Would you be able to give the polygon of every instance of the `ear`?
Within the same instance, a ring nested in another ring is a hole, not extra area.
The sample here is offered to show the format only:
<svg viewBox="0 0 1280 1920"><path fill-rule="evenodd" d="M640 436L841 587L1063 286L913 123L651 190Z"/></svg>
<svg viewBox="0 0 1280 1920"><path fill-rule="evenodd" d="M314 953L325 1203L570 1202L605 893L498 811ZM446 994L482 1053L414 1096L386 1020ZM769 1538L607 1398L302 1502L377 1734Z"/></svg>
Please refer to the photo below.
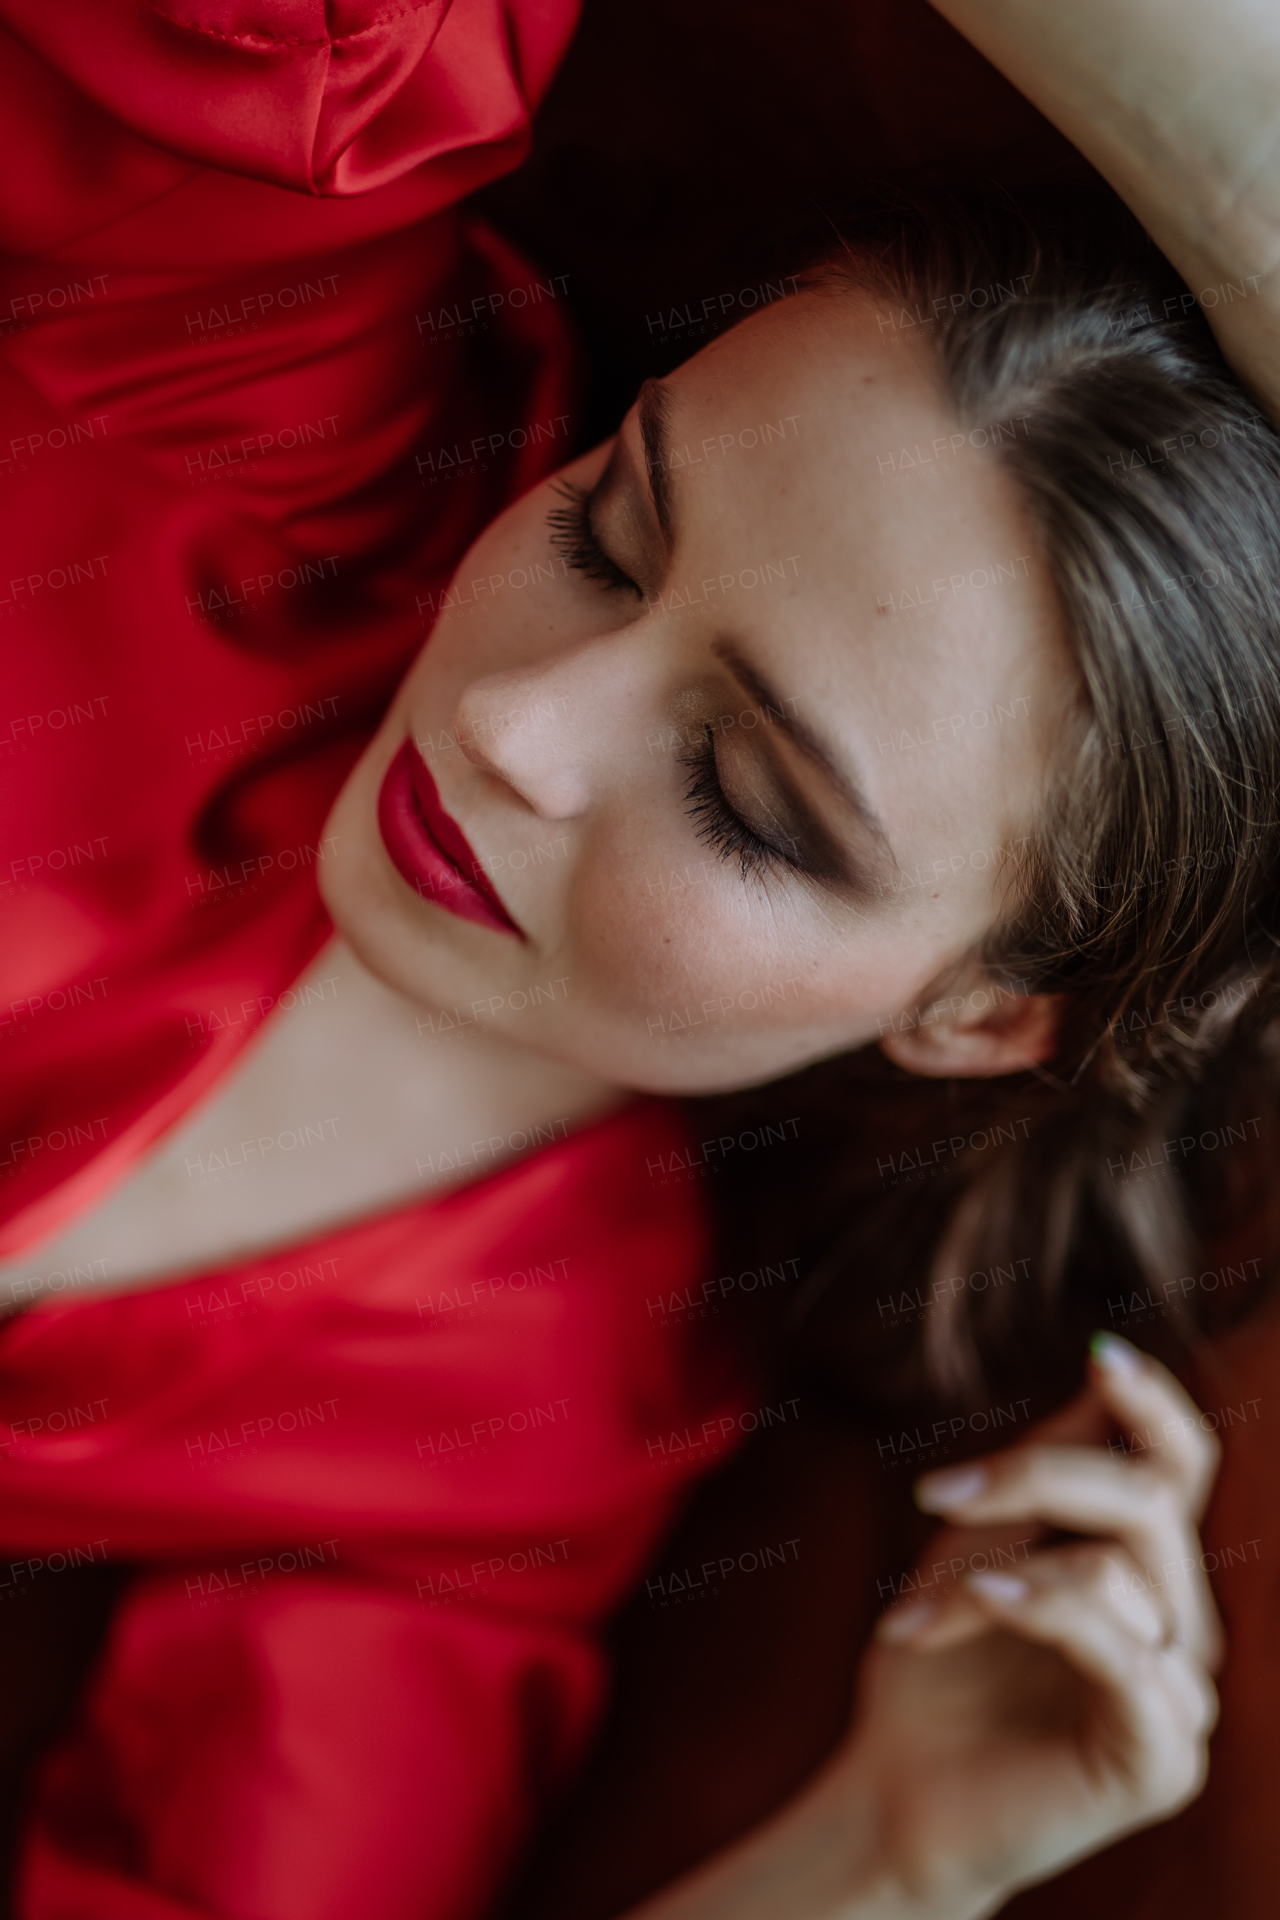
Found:
<svg viewBox="0 0 1280 1920"><path fill-rule="evenodd" d="M1008 998L989 981L969 992L935 1000L921 1017L882 1036L880 1048L893 1062L915 1074L928 1077L993 1077L1025 1071L1051 1057L1055 1049L1063 996L1048 994L1017 994Z"/></svg>

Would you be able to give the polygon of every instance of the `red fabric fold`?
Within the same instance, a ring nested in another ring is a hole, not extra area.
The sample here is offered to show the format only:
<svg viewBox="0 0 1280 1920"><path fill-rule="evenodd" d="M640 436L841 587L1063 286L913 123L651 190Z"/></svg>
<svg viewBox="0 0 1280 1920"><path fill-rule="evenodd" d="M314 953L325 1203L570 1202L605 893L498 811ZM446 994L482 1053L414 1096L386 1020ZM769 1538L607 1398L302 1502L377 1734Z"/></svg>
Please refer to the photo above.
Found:
<svg viewBox="0 0 1280 1920"><path fill-rule="evenodd" d="M300 5L262 17L239 5L203 12L200 34L139 3L48 8L0 0L8 26L0 89L14 154L0 187L0 391L8 439L0 448L7 563L0 578L0 634L10 663L0 753L8 777L0 842L0 1059L0 1255L32 1243L98 1196L218 1077L327 936L314 878L327 808L429 627L441 594L467 544L504 504L568 456L573 381L559 283L449 203L514 161L574 17L573 0L456 0L450 12ZM242 62L243 114L221 64L220 32ZM309 171L322 126L328 199ZM312 101L311 88L321 37L326 78Z"/></svg>
<svg viewBox="0 0 1280 1920"><path fill-rule="evenodd" d="M135 134L184 159L310 194L347 196L369 193L444 155L483 144L507 148L505 164L517 161L532 106L567 44L577 13L573 3L510 6L503 0L425 0L398 5L381 0L137 0L64 0L54 9L35 0L5 0L0 17L30 48Z"/></svg>
<svg viewBox="0 0 1280 1920"><path fill-rule="evenodd" d="M694 1190L666 1191L655 1209L649 1165L686 1145L675 1111L647 1101L462 1192L236 1268L133 1294L31 1311L0 1335L0 1587L36 1589L74 1565L117 1559L144 1569L123 1599L76 1731L44 1766L21 1875L21 1920L219 1914L255 1920L459 1920L479 1912L595 1726L604 1683L597 1628L637 1575L685 1486L736 1444L743 1405L730 1352L680 1299L700 1285L709 1249Z"/></svg>

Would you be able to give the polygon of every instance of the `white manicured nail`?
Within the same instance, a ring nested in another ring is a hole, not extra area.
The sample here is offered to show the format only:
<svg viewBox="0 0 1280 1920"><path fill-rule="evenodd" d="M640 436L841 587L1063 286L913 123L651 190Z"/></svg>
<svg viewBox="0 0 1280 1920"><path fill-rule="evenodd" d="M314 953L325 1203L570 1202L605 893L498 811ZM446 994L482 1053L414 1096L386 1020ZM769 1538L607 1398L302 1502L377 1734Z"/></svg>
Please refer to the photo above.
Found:
<svg viewBox="0 0 1280 1920"><path fill-rule="evenodd" d="M1118 1376L1127 1377L1134 1375L1140 1370L1142 1363L1141 1354L1134 1346L1119 1336L1106 1332L1099 1332L1094 1335L1090 1343L1090 1353L1096 1364Z"/></svg>
<svg viewBox="0 0 1280 1920"><path fill-rule="evenodd" d="M978 1572L969 1576L967 1584L993 1600L1003 1603L1013 1603L1023 1600L1030 1591L1030 1583L1021 1577L1008 1575L997 1572Z"/></svg>
<svg viewBox="0 0 1280 1920"><path fill-rule="evenodd" d="M916 1503L925 1511L939 1510L945 1512L975 1498L986 1488L989 1478L987 1469L976 1466L966 1466L940 1471L923 1477L916 1487Z"/></svg>
<svg viewBox="0 0 1280 1920"><path fill-rule="evenodd" d="M891 1642L905 1638L922 1626L938 1612L938 1603L931 1599L919 1599L892 1609L882 1616L877 1628L877 1636L880 1640Z"/></svg>

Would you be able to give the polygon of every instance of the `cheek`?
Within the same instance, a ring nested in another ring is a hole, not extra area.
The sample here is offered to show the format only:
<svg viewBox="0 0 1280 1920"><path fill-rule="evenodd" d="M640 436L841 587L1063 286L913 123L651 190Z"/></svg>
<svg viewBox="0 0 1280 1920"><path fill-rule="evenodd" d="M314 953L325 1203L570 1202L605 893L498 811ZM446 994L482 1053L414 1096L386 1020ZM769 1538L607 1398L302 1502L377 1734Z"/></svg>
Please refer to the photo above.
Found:
<svg viewBox="0 0 1280 1920"><path fill-rule="evenodd" d="M637 1016L672 997L697 991L706 974L708 948L719 935L723 940L725 915L718 907L718 877L693 836L681 831L681 818L666 795L661 800L635 801L630 819L609 832L595 832L575 868L567 904L567 920L575 967L588 973L593 998L616 1013L628 1011Z"/></svg>
<svg viewBox="0 0 1280 1920"><path fill-rule="evenodd" d="M577 865L566 906L573 969L589 981L592 1000L615 1017L637 1022L642 1033L648 1017L708 1001L732 1003L742 1033L841 1022L850 1011L850 945L814 929L811 914L787 897L785 881L772 882L767 896L742 880L734 862L722 863L685 830L678 811L659 828L660 809L652 808L644 832L628 825L593 842Z"/></svg>
<svg viewBox="0 0 1280 1920"><path fill-rule="evenodd" d="M570 912L575 958L591 978L592 994L616 1015L628 1014L635 1018L719 991L728 979L760 972L759 960L751 945L717 912L695 863L661 866L652 859L629 873L611 862L608 870L591 868L577 876Z"/></svg>
<svg viewBox="0 0 1280 1920"><path fill-rule="evenodd" d="M973 899L919 897L858 917L833 904L829 911L783 878L744 885L733 862L723 864L680 829L678 816L660 832L624 827L586 849L573 878L566 910L570 965L596 1007L641 1039L675 1011L715 1009L692 1047L741 1047L745 1067L760 1049L763 1066L782 1071L790 1064L787 1035L794 1036L797 1058L878 1037L882 1022L920 1000L937 975L969 946Z"/></svg>

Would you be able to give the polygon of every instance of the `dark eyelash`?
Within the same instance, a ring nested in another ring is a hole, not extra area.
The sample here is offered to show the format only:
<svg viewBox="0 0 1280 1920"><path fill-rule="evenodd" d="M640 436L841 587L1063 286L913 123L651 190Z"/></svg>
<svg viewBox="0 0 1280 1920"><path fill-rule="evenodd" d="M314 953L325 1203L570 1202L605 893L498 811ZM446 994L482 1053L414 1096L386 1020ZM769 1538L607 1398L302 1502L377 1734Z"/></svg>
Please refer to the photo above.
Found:
<svg viewBox="0 0 1280 1920"><path fill-rule="evenodd" d="M762 874L778 863L799 864L756 835L729 805L720 784L711 727L704 724L704 742L679 758L690 777L684 796L690 816L698 823L698 838L716 849L722 861L737 856L744 881ZM570 567L610 588L627 590L643 598L642 589L602 550L590 524L590 491L565 479L554 482L552 488L567 504L548 513L552 546Z"/></svg>
<svg viewBox="0 0 1280 1920"><path fill-rule="evenodd" d="M568 504L551 510L547 522L552 527L551 544L568 566L587 577L613 589L622 589L644 598L642 590L601 548L590 523L589 507L591 496L588 490L570 481L562 479L553 483L552 491L560 495Z"/></svg>
<svg viewBox="0 0 1280 1920"><path fill-rule="evenodd" d="M754 833L729 805L721 785L716 764L712 728L704 723L704 742L678 758L690 776L685 795L688 813L698 824L697 837L716 850L721 860L738 859L744 881L760 876L778 864L793 865L798 864Z"/></svg>

